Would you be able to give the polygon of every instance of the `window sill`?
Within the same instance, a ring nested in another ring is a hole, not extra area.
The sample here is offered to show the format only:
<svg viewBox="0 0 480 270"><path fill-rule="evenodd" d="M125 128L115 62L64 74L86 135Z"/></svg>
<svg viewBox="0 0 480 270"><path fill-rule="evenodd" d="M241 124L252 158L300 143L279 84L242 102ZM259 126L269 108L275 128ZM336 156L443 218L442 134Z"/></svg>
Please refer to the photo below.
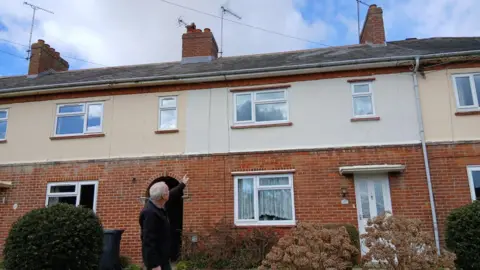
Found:
<svg viewBox="0 0 480 270"><path fill-rule="evenodd" d="M291 126L294 124L291 122L284 122L286 123L281 123L263 124L257 124L241 125L237 125L231 126L231 129L242 129L259 128L278 127L287 126Z"/></svg>
<svg viewBox="0 0 480 270"><path fill-rule="evenodd" d="M6 139L2 139L1 141L0 139L0 144L8 143L7 142L7 140Z"/></svg>
<svg viewBox="0 0 480 270"><path fill-rule="evenodd" d="M459 111L455 112L455 116L459 116L474 115L480 115L480 110L467 110L469 111L465 110L467 111Z"/></svg>
<svg viewBox="0 0 480 270"><path fill-rule="evenodd" d="M103 133L98 133L94 134L90 134L74 135L58 136L54 136L50 137L50 140L60 140L77 139L93 138L100 137L105 137L105 134Z"/></svg>
<svg viewBox="0 0 480 270"><path fill-rule="evenodd" d="M296 227L296 224L294 220L293 223L285 223L281 224L269 223L238 223L234 224L236 228L237 227L247 228L250 227L254 228L257 227L267 227L286 228L291 228Z"/></svg>
<svg viewBox="0 0 480 270"><path fill-rule="evenodd" d="M153 133L158 134L168 134L173 133L177 133L180 131L177 129L171 129L169 130L157 130Z"/></svg>
<svg viewBox="0 0 480 270"><path fill-rule="evenodd" d="M370 121L379 121L380 119L380 117L353 117L355 118L351 118L350 121L353 122Z"/></svg>

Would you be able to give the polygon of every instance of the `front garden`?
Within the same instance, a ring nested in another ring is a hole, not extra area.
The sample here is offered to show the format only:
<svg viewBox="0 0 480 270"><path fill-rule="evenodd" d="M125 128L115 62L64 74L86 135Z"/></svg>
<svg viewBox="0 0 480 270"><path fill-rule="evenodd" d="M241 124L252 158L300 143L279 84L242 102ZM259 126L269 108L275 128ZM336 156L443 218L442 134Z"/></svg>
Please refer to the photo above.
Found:
<svg viewBox="0 0 480 270"><path fill-rule="evenodd" d="M480 251L480 201L452 211L447 220L446 239L447 249L442 250L439 257L430 232L425 230L420 221L386 214L369 221L366 234L359 237L356 227L346 224L323 224L301 223L287 232L275 231L271 228L253 229L232 229L228 222L220 222L214 229L202 235L192 232L185 231L182 249L182 257L175 267L179 270L208 269L331 269L373 268L406 270L425 269L480 269L480 262L476 259ZM99 218L90 210L62 204L31 211L15 223L8 236L3 253L4 262L0 262L0 269L62 270L66 269L77 270L99 269L100 260L102 253L103 230ZM142 268L131 263L127 257L122 257L121 262L123 269L137 270ZM361 241L368 250L360 259L359 251Z"/></svg>

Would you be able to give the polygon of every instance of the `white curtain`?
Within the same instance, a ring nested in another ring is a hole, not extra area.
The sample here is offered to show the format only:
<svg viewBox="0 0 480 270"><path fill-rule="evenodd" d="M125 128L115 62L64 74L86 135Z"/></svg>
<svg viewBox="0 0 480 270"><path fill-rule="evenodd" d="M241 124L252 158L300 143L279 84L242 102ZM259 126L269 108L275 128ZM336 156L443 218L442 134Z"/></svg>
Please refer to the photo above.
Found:
<svg viewBox="0 0 480 270"><path fill-rule="evenodd" d="M259 214L260 220L293 220L291 189L280 189L278 190L260 190L258 196L259 194Z"/></svg>
<svg viewBox="0 0 480 270"><path fill-rule="evenodd" d="M243 220L244 219L254 219L254 191L253 178L247 179L238 179L238 218Z"/></svg>

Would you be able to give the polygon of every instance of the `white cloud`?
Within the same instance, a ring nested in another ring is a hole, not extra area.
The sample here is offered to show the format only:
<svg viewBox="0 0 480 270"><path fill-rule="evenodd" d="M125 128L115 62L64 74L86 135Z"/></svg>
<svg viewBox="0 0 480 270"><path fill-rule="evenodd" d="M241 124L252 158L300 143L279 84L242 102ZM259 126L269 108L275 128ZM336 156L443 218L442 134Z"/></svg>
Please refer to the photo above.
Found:
<svg viewBox="0 0 480 270"><path fill-rule="evenodd" d="M447 36L451 37L466 36L480 36L480 16L477 15L480 8L480 1L476 0L415 0L402 1L388 0L386 4L385 15L385 24L388 31L395 31L395 27L407 27L409 33L413 36L422 38L425 37L432 37Z"/></svg>
<svg viewBox="0 0 480 270"><path fill-rule="evenodd" d="M220 20L191 11L170 5L158 0L71 0L67 1L49 0L31 0L33 3L55 12L54 15L39 11L38 18L33 40L42 38L59 52L67 52L81 58L111 66L181 60L181 36L184 31L183 27L177 27L177 17L182 16L185 21L195 22L198 28L211 28L220 44ZM225 4L243 17L241 22L287 34L321 42L335 34L334 28L319 19L310 24L305 22L296 7L299 0L227 0L171 0L176 3L220 16L220 6ZM287 38L227 22L224 23L224 56L303 49L311 45L306 42ZM32 10L19 0L2 1L0 12L0 22L6 26L8 30L0 33L0 37L27 44L29 28Z"/></svg>

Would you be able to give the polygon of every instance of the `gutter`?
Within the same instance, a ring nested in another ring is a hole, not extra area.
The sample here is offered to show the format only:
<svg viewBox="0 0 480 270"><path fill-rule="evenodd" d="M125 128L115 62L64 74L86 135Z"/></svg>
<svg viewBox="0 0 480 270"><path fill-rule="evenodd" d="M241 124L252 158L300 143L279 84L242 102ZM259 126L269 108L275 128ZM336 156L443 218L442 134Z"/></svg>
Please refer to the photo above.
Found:
<svg viewBox="0 0 480 270"><path fill-rule="evenodd" d="M227 76L248 75L247 77L253 76L259 73L263 73L264 77L275 76L276 72L287 72L292 74L296 74L302 70L309 69L314 69L332 67L336 68L340 67L356 65L380 63L385 62L411 61L415 59L415 55L409 56L385 57L363 59L336 61L324 63L316 63L262 68L258 68L224 71L206 72L176 75L151 76L110 80L102 80L56 84L10 88L0 94L0 96L18 92L34 92L31 94L44 93L39 90L51 90L56 89L80 91L81 90L89 90L89 87L95 86L97 88L112 88L113 85L124 84L123 87L134 86L148 82L156 85L168 82L169 85L173 82L180 83L193 83L217 81L221 81L228 80ZM422 55L422 58L429 59L473 55L480 54L480 50L472 50L468 51L443 53Z"/></svg>
<svg viewBox="0 0 480 270"><path fill-rule="evenodd" d="M423 121L423 115L421 109L419 89L417 75L420 63L420 55L415 58L415 67L412 73L414 87L416 106L418 125L419 123L419 133L421 141L425 169L431 209L434 237L437 250L437 254L440 255L440 244L439 233L434 195L431 180L431 176L429 163L428 154L426 146L425 133Z"/></svg>

